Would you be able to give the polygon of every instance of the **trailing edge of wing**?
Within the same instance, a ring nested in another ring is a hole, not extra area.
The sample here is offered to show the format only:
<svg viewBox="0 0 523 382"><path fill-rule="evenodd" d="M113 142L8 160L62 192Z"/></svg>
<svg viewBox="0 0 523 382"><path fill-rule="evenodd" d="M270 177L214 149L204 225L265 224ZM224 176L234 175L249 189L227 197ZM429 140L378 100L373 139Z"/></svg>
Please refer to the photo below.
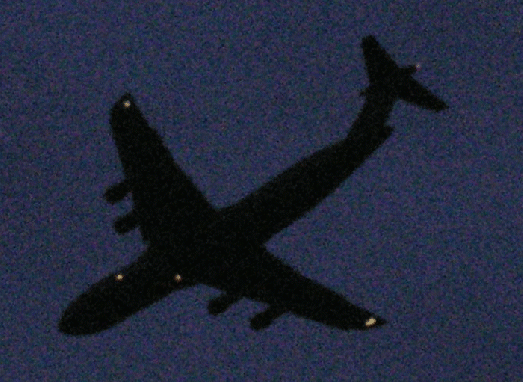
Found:
<svg viewBox="0 0 523 382"><path fill-rule="evenodd" d="M405 101L419 106L428 109L436 111L440 111L448 108L448 105L423 86L418 82L411 78L410 78L402 84L399 90L399 97Z"/></svg>

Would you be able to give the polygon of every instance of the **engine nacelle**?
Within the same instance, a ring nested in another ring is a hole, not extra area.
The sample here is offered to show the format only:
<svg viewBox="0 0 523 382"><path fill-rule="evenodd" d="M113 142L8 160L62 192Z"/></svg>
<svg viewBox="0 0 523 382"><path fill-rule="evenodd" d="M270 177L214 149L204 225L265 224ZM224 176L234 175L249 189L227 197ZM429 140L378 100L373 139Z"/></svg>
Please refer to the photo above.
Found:
<svg viewBox="0 0 523 382"><path fill-rule="evenodd" d="M258 314L252 318L250 322L250 325L251 329L258 331L266 328L269 327L273 320L270 317L264 316L262 314Z"/></svg>
<svg viewBox="0 0 523 382"><path fill-rule="evenodd" d="M278 307L270 306L269 308L262 312L256 315L251 319L250 324L251 329L255 330L259 330L264 329L271 325L274 320L280 316L285 313L286 310Z"/></svg>
<svg viewBox="0 0 523 382"><path fill-rule="evenodd" d="M130 188L128 184L128 182L123 181L112 186L107 189L104 194L104 197L107 202L111 204L114 204L124 199L125 196L130 192Z"/></svg>
<svg viewBox="0 0 523 382"><path fill-rule="evenodd" d="M116 219L114 223L114 228L116 232L120 235L125 234L137 227L139 222L137 215L134 210L129 213Z"/></svg>
<svg viewBox="0 0 523 382"><path fill-rule="evenodd" d="M231 295L226 293L213 299L209 302L208 307L209 314L215 316L224 312L233 304L240 300L241 296Z"/></svg>

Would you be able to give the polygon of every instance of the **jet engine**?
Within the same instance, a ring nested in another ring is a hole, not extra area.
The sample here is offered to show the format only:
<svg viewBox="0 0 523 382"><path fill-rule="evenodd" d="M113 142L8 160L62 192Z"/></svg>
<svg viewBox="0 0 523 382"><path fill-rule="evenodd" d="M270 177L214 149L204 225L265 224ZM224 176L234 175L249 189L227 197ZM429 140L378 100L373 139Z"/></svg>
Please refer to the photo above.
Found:
<svg viewBox="0 0 523 382"><path fill-rule="evenodd" d="M270 317L264 316L262 314L258 314L252 318L250 324L251 329L258 331L267 328L271 324L273 320Z"/></svg>
<svg viewBox="0 0 523 382"><path fill-rule="evenodd" d="M264 329L271 325L274 319L278 318L280 316L285 313L285 310L278 307L271 306L264 311L256 315L251 319L250 324L251 329L255 330L259 330Z"/></svg>
<svg viewBox="0 0 523 382"><path fill-rule="evenodd" d="M127 182L123 181L112 186L107 189L104 194L104 197L107 202L111 204L114 204L122 200L130 191L130 190L129 186Z"/></svg>
<svg viewBox="0 0 523 382"><path fill-rule="evenodd" d="M209 302L208 307L209 314L216 316L226 311L229 307L235 303L240 300L240 297L235 295L223 294L213 299Z"/></svg>
<svg viewBox="0 0 523 382"><path fill-rule="evenodd" d="M137 215L134 210L129 213L116 219L114 223L114 228L116 232L120 235L125 234L137 227L139 222Z"/></svg>

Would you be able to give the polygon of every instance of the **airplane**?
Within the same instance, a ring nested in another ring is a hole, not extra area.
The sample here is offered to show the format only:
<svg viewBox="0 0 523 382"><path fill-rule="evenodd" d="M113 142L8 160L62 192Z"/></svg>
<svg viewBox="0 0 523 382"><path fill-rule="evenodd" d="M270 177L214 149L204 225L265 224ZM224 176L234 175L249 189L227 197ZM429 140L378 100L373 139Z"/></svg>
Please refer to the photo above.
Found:
<svg viewBox="0 0 523 382"><path fill-rule="evenodd" d="M223 314L231 306L244 298L267 304L267 308L249 321L253 330L265 329L279 317L288 313L346 331L376 328L386 324L385 319L351 303L342 295L302 275L268 251L264 245L271 237L300 218L331 193L375 151L385 142L394 129L385 124L395 103L399 98L429 110L440 111L448 108L445 103L412 78L416 66L399 67L371 35L361 41L370 84L364 92L365 104L346 137L300 161L233 205L219 209L212 206L174 160L156 130L150 127L130 93L125 94L112 108L110 120L112 136L123 168L124 180L106 190L104 197L111 204L121 201L130 193L133 205L131 212L117 219L113 226L120 236L138 227L148 248L132 264L107 276L84 292L65 309L58 326L60 332L70 335L89 335L109 329L130 316L176 291L202 284L221 290L222 294L209 302L207 308L211 315Z"/></svg>

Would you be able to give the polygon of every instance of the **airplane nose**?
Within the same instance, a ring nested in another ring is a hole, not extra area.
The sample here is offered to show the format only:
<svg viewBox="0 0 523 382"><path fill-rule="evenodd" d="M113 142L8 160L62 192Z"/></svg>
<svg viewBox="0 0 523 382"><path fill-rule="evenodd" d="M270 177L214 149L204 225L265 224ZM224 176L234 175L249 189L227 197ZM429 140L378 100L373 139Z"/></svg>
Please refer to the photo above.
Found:
<svg viewBox="0 0 523 382"><path fill-rule="evenodd" d="M98 331L100 325L99 318L94 307L97 306L88 295L83 294L69 305L65 310L58 324L59 331L65 334L72 335L85 335L94 333Z"/></svg>
<svg viewBox="0 0 523 382"><path fill-rule="evenodd" d="M98 316L89 311L83 311L73 304L73 305L66 309L58 324L58 328L60 332L69 335L79 336L84 335L92 334L105 329L112 324L100 320Z"/></svg>
<svg viewBox="0 0 523 382"><path fill-rule="evenodd" d="M114 309L112 301L98 295L99 291L97 286L91 290L81 295L66 308L58 324L58 330L65 334L78 336L94 334L107 329L113 326L122 320L122 316L117 314Z"/></svg>

